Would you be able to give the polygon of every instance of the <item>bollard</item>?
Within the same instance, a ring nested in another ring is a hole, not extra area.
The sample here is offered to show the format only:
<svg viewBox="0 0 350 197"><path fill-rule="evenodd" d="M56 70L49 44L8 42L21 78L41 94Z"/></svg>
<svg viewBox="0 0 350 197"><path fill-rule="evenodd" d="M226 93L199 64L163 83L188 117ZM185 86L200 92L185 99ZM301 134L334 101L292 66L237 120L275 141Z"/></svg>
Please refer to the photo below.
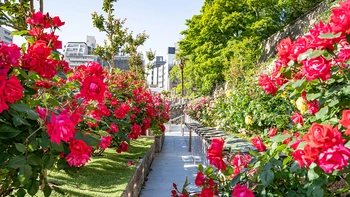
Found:
<svg viewBox="0 0 350 197"><path fill-rule="evenodd" d="M189 129L189 152L193 151L192 150L192 129Z"/></svg>
<svg viewBox="0 0 350 197"><path fill-rule="evenodd" d="M184 135L184 129L183 125L184 119L183 121L184 117L185 116L181 116L181 132L183 137Z"/></svg>

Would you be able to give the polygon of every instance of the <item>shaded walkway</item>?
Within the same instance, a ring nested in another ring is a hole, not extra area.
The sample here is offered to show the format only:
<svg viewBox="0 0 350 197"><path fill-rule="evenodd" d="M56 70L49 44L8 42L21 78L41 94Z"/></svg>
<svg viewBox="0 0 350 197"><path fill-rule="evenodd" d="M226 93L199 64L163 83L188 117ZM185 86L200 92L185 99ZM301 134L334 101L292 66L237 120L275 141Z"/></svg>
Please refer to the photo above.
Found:
<svg viewBox="0 0 350 197"><path fill-rule="evenodd" d="M156 154L151 167L152 170L149 175L148 179L145 183L145 188L141 192L140 197L164 197L171 196L172 184L174 183L178 184L178 188L181 189L187 175L190 185L186 188L190 191L198 191L197 187L194 184L194 180L196 176L198 164L200 164L201 160L192 156L192 153L188 151L189 141L189 133L185 132L184 136L182 136L181 131L180 125L171 125L171 131L169 132L168 127L165 134L165 139L162 151L160 153Z"/></svg>

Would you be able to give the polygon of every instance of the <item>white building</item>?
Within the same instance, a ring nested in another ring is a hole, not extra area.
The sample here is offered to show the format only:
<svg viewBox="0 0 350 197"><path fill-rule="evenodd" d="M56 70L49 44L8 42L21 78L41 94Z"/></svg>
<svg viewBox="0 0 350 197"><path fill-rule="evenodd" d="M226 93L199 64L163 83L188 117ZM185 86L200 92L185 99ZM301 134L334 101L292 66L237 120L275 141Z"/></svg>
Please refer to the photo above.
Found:
<svg viewBox="0 0 350 197"><path fill-rule="evenodd" d="M167 60L168 61L163 60L163 56L156 56L156 58L154 62L152 62L152 68L148 68L147 71L147 81L150 86L156 88L161 88L164 90L170 90L171 88L170 73L169 73L175 63L175 47L168 47Z"/></svg>
<svg viewBox="0 0 350 197"><path fill-rule="evenodd" d="M64 58L69 64L72 67L87 63L92 61L100 63L103 66L108 66L108 63L102 61L100 57L97 56L92 54L93 49L97 48L96 47L96 41L94 36L87 36L86 42L69 42L63 47ZM120 53L114 57L114 63L115 67L120 69L123 70L129 70L128 61L129 57L122 53Z"/></svg>
<svg viewBox="0 0 350 197"><path fill-rule="evenodd" d="M4 42L5 44L9 44L13 42L13 37L11 35L12 31L11 31L0 26L0 42Z"/></svg>

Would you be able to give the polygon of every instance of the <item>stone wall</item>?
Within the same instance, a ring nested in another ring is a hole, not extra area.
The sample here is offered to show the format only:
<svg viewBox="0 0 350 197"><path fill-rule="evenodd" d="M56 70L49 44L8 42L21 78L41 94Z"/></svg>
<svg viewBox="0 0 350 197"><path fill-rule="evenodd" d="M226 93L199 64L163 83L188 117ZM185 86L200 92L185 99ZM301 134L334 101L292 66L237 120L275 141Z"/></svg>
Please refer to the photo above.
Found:
<svg viewBox="0 0 350 197"><path fill-rule="evenodd" d="M269 58L274 57L277 53L277 48L276 50L277 45L281 40L286 38L289 37L293 40L294 40L299 36L304 35L307 29L318 21L317 17L330 9L330 4L325 1L323 1L316 7L305 14L298 18L295 22L288 25L278 32L269 37L263 44L263 51L261 56L259 60L259 62L266 62Z"/></svg>
<svg viewBox="0 0 350 197"><path fill-rule="evenodd" d="M145 179L146 178L155 154L155 144L156 143L152 144L149 150L143 158L138 163L134 173L126 188L121 196L122 197L138 197Z"/></svg>

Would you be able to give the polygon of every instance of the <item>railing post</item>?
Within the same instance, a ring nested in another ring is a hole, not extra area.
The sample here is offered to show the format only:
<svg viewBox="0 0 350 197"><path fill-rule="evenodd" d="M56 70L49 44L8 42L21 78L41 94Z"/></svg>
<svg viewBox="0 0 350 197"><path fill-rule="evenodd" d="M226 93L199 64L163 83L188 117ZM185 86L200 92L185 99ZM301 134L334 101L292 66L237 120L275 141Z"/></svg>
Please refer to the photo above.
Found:
<svg viewBox="0 0 350 197"><path fill-rule="evenodd" d="M192 150L192 129L189 129L189 152L193 151Z"/></svg>

